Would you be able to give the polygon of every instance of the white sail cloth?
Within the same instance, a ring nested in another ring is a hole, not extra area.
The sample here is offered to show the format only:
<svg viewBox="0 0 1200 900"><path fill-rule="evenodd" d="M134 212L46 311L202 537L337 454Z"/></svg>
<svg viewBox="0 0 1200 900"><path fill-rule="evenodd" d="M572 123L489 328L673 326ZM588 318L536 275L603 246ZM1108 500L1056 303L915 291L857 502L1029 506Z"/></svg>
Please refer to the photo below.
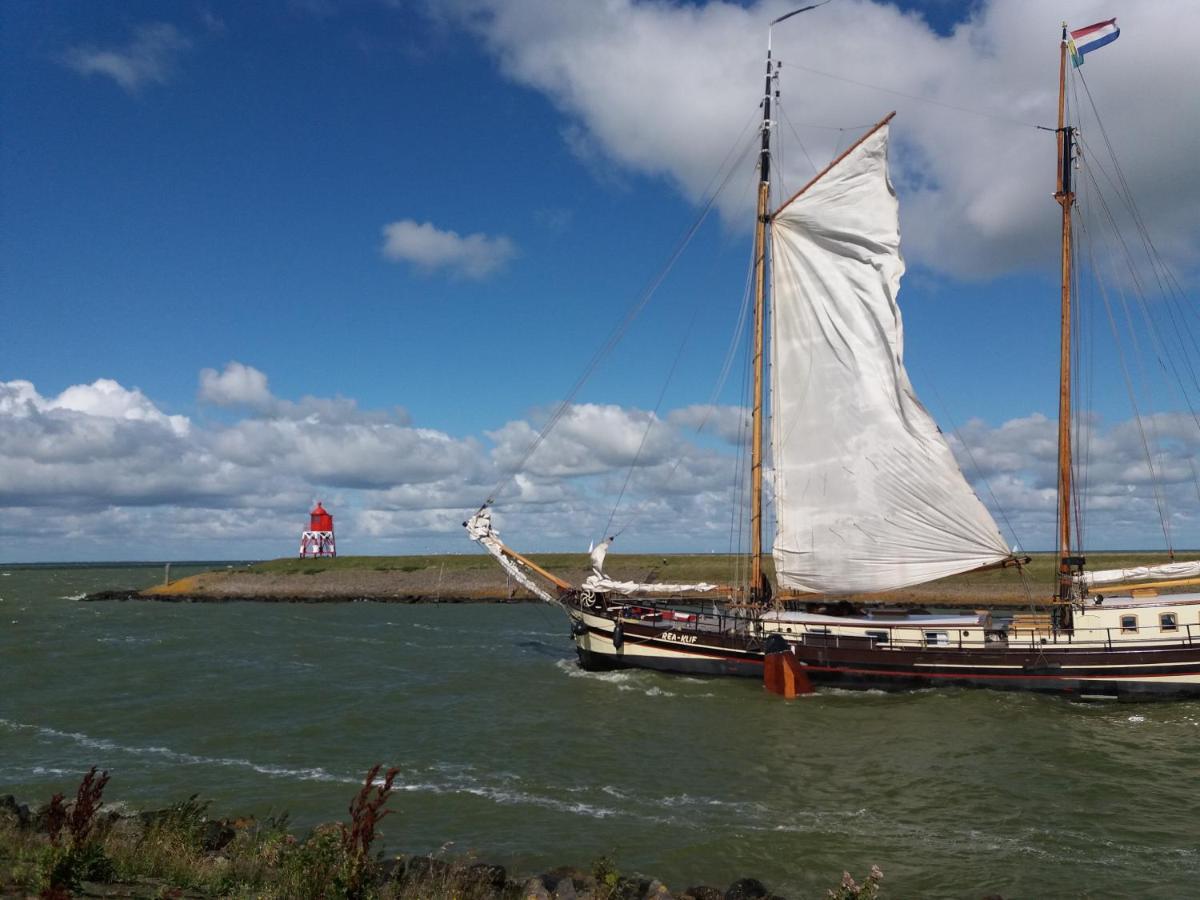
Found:
<svg viewBox="0 0 1200 900"><path fill-rule="evenodd" d="M640 594L671 594L687 592L708 592L716 589L716 585L706 583L682 584L625 582L615 581L603 575L592 574L582 584L583 589L595 592L613 592L625 595Z"/></svg>
<svg viewBox="0 0 1200 900"><path fill-rule="evenodd" d="M887 173L888 129L884 124L773 217L772 431L776 488L775 565L779 586L810 592L876 592L918 584L999 561L1010 554L992 518L966 482L935 422L917 399L902 362L903 332L896 296L905 265L900 253L898 203Z"/></svg>
<svg viewBox="0 0 1200 900"><path fill-rule="evenodd" d="M557 604L558 600L530 578L524 567L503 552L503 545L492 526L490 509L482 508L465 523L470 538L479 543L494 557L516 582L544 601Z"/></svg>
<svg viewBox="0 0 1200 900"><path fill-rule="evenodd" d="M1200 561L1183 561L1150 566L1144 566L1125 569L1103 570L1083 573L1075 578L1077 582L1088 587L1095 587L1128 582L1181 579L1185 578L1200 577Z"/></svg>

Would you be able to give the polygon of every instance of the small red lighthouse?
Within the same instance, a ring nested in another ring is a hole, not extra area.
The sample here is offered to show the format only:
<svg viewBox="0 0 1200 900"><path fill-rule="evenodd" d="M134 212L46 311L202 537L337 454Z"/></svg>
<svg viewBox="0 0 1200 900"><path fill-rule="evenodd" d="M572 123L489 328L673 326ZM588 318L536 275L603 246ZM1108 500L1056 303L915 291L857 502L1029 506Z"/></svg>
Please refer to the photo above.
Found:
<svg viewBox="0 0 1200 900"><path fill-rule="evenodd" d="M333 525L333 518L318 501L315 507L310 514L310 528L302 533L300 544L300 558L313 557L336 557L336 549Z"/></svg>

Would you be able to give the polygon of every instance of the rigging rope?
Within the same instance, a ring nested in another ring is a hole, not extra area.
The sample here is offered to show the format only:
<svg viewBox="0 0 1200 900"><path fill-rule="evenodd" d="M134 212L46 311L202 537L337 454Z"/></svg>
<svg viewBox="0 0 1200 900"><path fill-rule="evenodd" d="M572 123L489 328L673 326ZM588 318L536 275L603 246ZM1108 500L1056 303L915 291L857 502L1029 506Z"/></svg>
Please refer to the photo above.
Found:
<svg viewBox="0 0 1200 900"><path fill-rule="evenodd" d="M622 320L617 324L591 358L564 398L557 405L549 419L510 472L499 479L486 499L484 506L492 505L503 488L513 480L570 408L575 398L599 365L617 346L634 321L643 310L709 215L717 198L730 180L736 167L729 165L739 146L743 146L742 154L737 154L739 161L747 152L746 132L757 116L755 112L709 184L707 196L697 217L677 242L666 263L651 280ZM716 190L711 189L723 168L729 168Z"/></svg>
<svg viewBox="0 0 1200 900"><path fill-rule="evenodd" d="M1088 211L1095 207L1095 219L1111 233L1111 250L1102 261L1114 269L1122 265L1126 276L1113 279L1132 351L1139 353L1141 343L1135 321L1140 321L1163 379L1177 390L1195 425L1200 431L1200 413L1185 382L1200 391L1200 379L1191 357L1200 355L1200 345L1188 320L1197 310L1186 306L1179 282L1158 251L1123 170L1082 71L1075 70L1072 86L1076 107L1083 109L1078 90L1081 85L1102 142L1103 156L1080 135L1078 142L1085 177L1082 181L1080 239L1086 242L1086 252L1094 276L1100 273ZM1173 556L1169 497L1163 481L1167 456L1159 435L1159 416L1144 416L1117 325L1114 303L1104 282L1094 277L1093 284L1102 298L1150 476L1156 509L1168 551ZM1164 298L1165 323L1152 312L1146 280L1135 261L1135 253L1118 223L1118 216L1101 188L1101 179L1119 200L1119 210L1127 215L1141 241L1141 254L1136 255L1149 269L1150 281ZM1151 399L1149 374L1139 354L1137 369L1145 400ZM1130 285L1135 313L1122 283ZM1200 483L1192 463L1193 480L1200 496Z"/></svg>
<svg viewBox="0 0 1200 900"><path fill-rule="evenodd" d="M1169 550L1171 546L1168 522L1160 483L1154 466L1153 457L1128 366L1108 291L1102 282L1096 281L1104 303L1117 351L1121 370L1137 424L1138 431L1151 476L1156 503L1165 540ZM1122 290L1119 294L1128 329L1136 352L1137 344L1132 319L1124 293ZM1101 197L1099 202L1111 226L1116 230L1116 223L1106 202ZM1092 265L1096 266L1093 246L1090 240L1090 231L1083 222L1083 231L1089 236L1088 255ZM1089 172L1088 176L1095 187L1094 176Z"/></svg>
<svg viewBox="0 0 1200 900"><path fill-rule="evenodd" d="M1090 409L1092 378L1093 341L1089 340L1092 334L1088 327L1092 324L1087 306L1079 301L1072 303L1072 318L1068 325L1071 331L1072 371L1082 376L1071 380L1072 440L1070 458L1072 494L1068 499L1068 512L1072 514L1076 555L1084 555L1084 549L1087 545L1087 506L1091 496L1089 491L1092 430L1084 412ZM1067 98L1066 122L1077 117L1076 111L1079 107L1077 81L1071 78L1071 93ZM1069 287L1071 298L1081 298L1080 274L1078 265L1073 265L1069 274ZM1071 259L1078 259L1081 229L1071 228ZM1079 155L1065 162L1069 169L1079 170ZM1077 152L1080 131L1077 127L1075 132ZM1078 207L1078 191L1074 200ZM1070 547L1063 550L1069 554Z"/></svg>
<svg viewBox="0 0 1200 900"><path fill-rule="evenodd" d="M1200 356L1200 347L1186 322L1176 318L1176 308L1179 299L1172 287L1170 273L1161 271L1164 267L1149 239L1148 234L1143 233L1143 246L1160 291L1167 299L1166 310L1172 326L1171 330L1180 341L1183 357L1194 385L1200 390L1200 381L1186 346L1182 346L1182 334L1186 334L1191 339L1194 351ZM1145 301L1145 289L1132 262L1132 254L1118 232L1118 238L1127 257L1130 277L1137 288L1139 300L1139 310L1156 347L1156 358L1165 372L1168 368L1179 388L1182 398L1189 409L1196 424L1200 429L1200 417L1188 393L1182 389L1184 380L1180 373L1174 356L1164 342L1160 332L1149 313L1149 308ZM1100 161L1094 166L1125 203L1125 208L1136 223L1141 218L1130 196L1124 196ZM1109 212L1108 218L1115 228L1115 217ZM1090 146L1081 141L1088 151L1090 160ZM1089 177L1097 184L1094 175L1089 172ZM1138 224L1139 233L1144 228L1144 224Z"/></svg>
<svg viewBox="0 0 1200 900"><path fill-rule="evenodd" d="M627 529L634 519L632 517L616 534L610 531L614 519L640 459L668 389L688 342L698 314L698 307L693 307L693 314L687 326L660 392L655 405L649 417L636 453L627 470L623 484L611 511L601 537L603 541L603 534L611 534L614 539ZM668 482L682 460L681 456L667 477Z"/></svg>
<svg viewBox="0 0 1200 900"><path fill-rule="evenodd" d="M693 312L660 392L656 403L643 434L637 451L627 470L624 482L612 509L603 533L608 534L646 443L651 429L657 419L657 415L684 351L698 316L699 306L693 306ZM681 455L675 462L664 481L664 485L670 482L684 459ZM730 166L729 171L717 191L717 195L724 189L738 167ZM618 536L630 527L637 517L633 515L612 537ZM701 431L711 415L712 403L696 429ZM717 388L718 393L723 385L725 374L723 370ZM739 322L739 334L743 324ZM743 308L747 301L743 298Z"/></svg>
<svg viewBox="0 0 1200 900"><path fill-rule="evenodd" d="M1200 346L1193 331L1188 327L1182 306L1183 290L1176 277L1162 259L1141 213L1134 200L1132 190L1119 163L1114 149L1082 72L1078 75L1096 119L1099 130L1115 170L1116 182L1101 162L1097 161L1097 168L1123 202L1141 239L1152 272L1158 284L1160 293L1167 298L1167 310L1171 319L1172 331L1179 341L1184 360L1194 385L1200 390L1200 380L1192 363L1192 356L1200 356ZM1191 344L1191 353L1183 342L1185 333ZM1193 307L1191 311L1193 316L1198 316L1198 311ZM1175 369L1176 379L1182 384L1182 380Z"/></svg>
<svg viewBox="0 0 1200 900"><path fill-rule="evenodd" d="M716 406L716 400L723 389L733 362L737 357L741 336L744 332L750 309L750 302L753 271L753 246L751 250L742 303L737 320L734 336L727 351L726 358L706 410L695 430L697 434L702 432L710 419ZM670 484L683 461L683 457L679 455L663 482L664 486ZM634 515L612 537L618 536L630 527L639 516ZM605 529L607 534L620 501L619 496ZM627 486L637 460L636 456L626 476L625 485ZM656 413L662 401L661 395L655 409ZM643 436L643 446L649 430L649 426ZM740 463L735 467L735 471L740 471ZM636 455L640 457L641 447ZM623 486L621 494L626 490ZM680 355L683 348L681 344ZM679 358L677 354L676 365Z"/></svg>

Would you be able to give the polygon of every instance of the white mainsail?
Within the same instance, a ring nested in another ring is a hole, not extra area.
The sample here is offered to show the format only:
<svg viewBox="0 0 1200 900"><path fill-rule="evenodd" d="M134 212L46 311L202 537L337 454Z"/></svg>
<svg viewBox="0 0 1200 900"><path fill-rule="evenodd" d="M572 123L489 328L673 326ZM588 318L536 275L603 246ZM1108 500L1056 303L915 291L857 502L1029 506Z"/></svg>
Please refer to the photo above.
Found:
<svg viewBox="0 0 1200 900"><path fill-rule="evenodd" d="M922 583L1003 560L1011 555L993 520L965 480L935 422L916 397L904 367L902 323L896 297L904 267L899 246L898 203L887 173L888 128L884 123L772 218L773 303L772 424L776 501L775 566L779 587L815 592L876 592Z"/></svg>

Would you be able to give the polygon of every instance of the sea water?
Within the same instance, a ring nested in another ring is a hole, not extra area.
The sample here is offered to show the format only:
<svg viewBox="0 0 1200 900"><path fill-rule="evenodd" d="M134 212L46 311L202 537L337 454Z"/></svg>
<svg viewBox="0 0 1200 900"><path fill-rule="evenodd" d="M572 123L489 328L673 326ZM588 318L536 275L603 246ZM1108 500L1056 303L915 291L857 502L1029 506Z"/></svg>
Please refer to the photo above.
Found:
<svg viewBox="0 0 1200 900"><path fill-rule="evenodd" d="M451 605L80 602L85 592L151 584L161 569L0 566L0 791L33 802L70 789L92 764L112 773L107 795L134 808L156 808L198 793L215 815L288 813L298 829L341 818L366 770L377 762L401 770L384 829L390 850L476 856L527 873L609 856L620 870L658 876L674 889L755 875L784 896L820 896L848 870L861 878L876 863L888 897L1170 897L1190 895L1200 879L1200 702L1088 706L1054 698L954 689L891 694L830 691L788 702L767 694L751 679L706 679L641 672L585 673L575 666L566 618L543 605Z"/></svg>

